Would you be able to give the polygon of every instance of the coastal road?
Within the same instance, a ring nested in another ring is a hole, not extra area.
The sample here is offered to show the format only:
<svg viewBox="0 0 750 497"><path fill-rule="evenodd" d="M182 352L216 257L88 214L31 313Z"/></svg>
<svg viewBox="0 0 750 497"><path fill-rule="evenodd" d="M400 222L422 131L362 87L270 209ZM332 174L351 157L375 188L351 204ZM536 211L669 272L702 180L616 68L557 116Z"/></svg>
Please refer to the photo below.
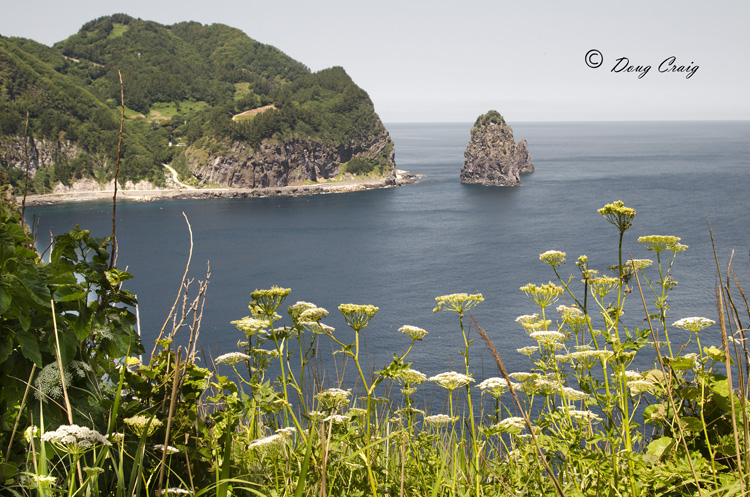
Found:
<svg viewBox="0 0 750 497"><path fill-rule="evenodd" d="M171 173L174 183L183 188L192 190L196 188L195 187L185 184L179 181L178 176L178 174L175 169L170 166L166 164L161 165L168 169Z"/></svg>

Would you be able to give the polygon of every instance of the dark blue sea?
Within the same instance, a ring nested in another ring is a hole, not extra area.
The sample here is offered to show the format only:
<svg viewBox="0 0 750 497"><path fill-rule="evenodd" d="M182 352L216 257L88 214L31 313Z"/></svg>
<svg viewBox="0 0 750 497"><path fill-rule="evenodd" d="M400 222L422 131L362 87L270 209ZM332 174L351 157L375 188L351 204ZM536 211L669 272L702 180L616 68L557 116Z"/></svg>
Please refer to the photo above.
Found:
<svg viewBox="0 0 750 497"><path fill-rule="evenodd" d="M152 342L172 306L188 255L189 239L183 211L191 223L195 245L190 276L202 280L210 261L210 281L200 338L201 345L214 355L233 351L242 335L229 322L247 315L251 290L276 285L293 288L287 304L304 299L332 311L327 322L345 342L352 336L336 309L340 303L373 304L381 308L364 332L370 369L381 369L410 343L396 330L405 323L423 327L430 333L410 354L411 366L429 375L463 367L461 336L456 313L433 313L436 296L456 292L482 293L486 301L471 311L497 346L510 371L528 370L530 363L515 349L534 344L514 318L538 311L518 288L528 283L556 282L553 270L539 261L539 254L550 249L566 251L569 262L561 268L564 276L578 273L574 263L579 254L587 254L591 267L608 274L607 267L617 263L617 231L595 211L610 201L621 200L638 212L624 240L625 256L653 258L636 240L641 235L664 234L680 236L689 249L677 257L672 274L679 283L670 296L669 322L694 315L717 319L714 290L717 273L707 223L711 223L723 272L734 249L733 267L746 291L750 292L750 122L598 122L594 123L512 123L516 139L527 138L536 173L522 177L523 186L514 188L461 185L458 179L472 124L392 124L388 126L396 146L397 167L425 176L415 184L392 189L292 198L234 199L119 203L117 207L118 265L135 275L126 286L138 296L143 341ZM50 232L60 234L77 224L101 237L111 233L110 203L76 203L59 206L28 208L26 218L38 217L40 241ZM472 345L471 356L476 380L497 374L493 361L479 339ZM641 326L644 315L636 293L627 296L626 326ZM702 343L719 345L717 325Z"/></svg>

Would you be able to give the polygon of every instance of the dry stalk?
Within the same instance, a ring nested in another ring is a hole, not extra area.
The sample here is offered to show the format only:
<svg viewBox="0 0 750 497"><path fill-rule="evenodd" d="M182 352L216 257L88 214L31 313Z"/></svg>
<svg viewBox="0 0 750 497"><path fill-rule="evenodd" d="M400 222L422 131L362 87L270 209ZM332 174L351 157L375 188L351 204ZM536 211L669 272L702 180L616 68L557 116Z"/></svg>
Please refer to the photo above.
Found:
<svg viewBox="0 0 750 497"><path fill-rule="evenodd" d="M113 206L112 221L112 239L113 247L110 265L110 269L116 266L118 248L116 238L116 203L118 184L118 180L120 165L121 150L123 134L124 121L125 115L124 92L122 77L120 71L118 70L121 94L121 120L120 124L118 144L114 182Z"/></svg>
<svg viewBox="0 0 750 497"><path fill-rule="evenodd" d="M22 202L21 221L22 225L25 225L25 211L26 201L28 190L28 186L30 163L28 152L28 134L29 116L29 112L27 109L26 116L24 137L24 141L25 169L25 182L24 193Z"/></svg>
<svg viewBox="0 0 750 497"><path fill-rule="evenodd" d="M727 380L729 389L729 398L731 407L733 431L738 470L740 471L740 478L739 478L741 494L745 495L745 486L744 477L742 474L743 468L740 448L739 435L737 429L736 409L734 399L734 390L732 378L731 357L729 353L727 328L723 298L724 293L721 284L722 277L713 235L710 223L708 223L709 232L712 244L718 276L719 285L716 286L718 314L721 332L722 341L725 357L725 363Z"/></svg>
<svg viewBox="0 0 750 497"><path fill-rule="evenodd" d="M497 350L484 330L478 324L473 315L470 318L472 323L477 329L479 334L489 349L498 367L507 383L510 392L522 416L536 448L539 454L539 458L545 467L549 476L552 480L557 493L560 497L564 497L564 492L561 486L547 460L540 446L534 430L528 415L523 408L512 384L511 379Z"/></svg>
<svg viewBox="0 0 750 497"><path fill-rule="evenodd" d="M667 397L669 400L672 412L676 413L678 412L674 402L672 386L672 375L667 373L657 336L652 323L640 282L639 276L639 272L636 268L634 272L638 286L649 328L655 345L655 349L657 353L657 359L666 383ZM677 426L681 441L685 449L688 463L696 485L700 494L700 485L697 473L696 473L684 433L683 425L678 420ZM635 267L631 255L631 264Z"/></svg>

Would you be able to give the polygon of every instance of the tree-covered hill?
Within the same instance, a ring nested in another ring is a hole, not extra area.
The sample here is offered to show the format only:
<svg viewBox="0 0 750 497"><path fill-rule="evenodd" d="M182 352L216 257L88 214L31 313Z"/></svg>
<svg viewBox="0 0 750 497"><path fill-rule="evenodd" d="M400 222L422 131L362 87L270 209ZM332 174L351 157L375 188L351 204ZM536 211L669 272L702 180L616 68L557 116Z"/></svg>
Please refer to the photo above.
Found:
<svg viewBox="0 0 750 497"><path fill-rule="evenodd" d="M295 140L326 147L343 147L325 176L342 172L339 166L356 157L368 162L365 173L377 167L382 174L392 169L392 142L371 151L374 137L386 133L366 92L357 86L342 68L331 68L315 73L275 48L253 40L241 31L224 25L205 26L193 21L167 26L118 14L90 21L74 35L50 47L25 39L0 37L0 165L13 185L21 184L26 163L23 145L27 111L29 116L30 158L33 190L39 192L89 176L104 184L113 177L120 117L120 74L123 82L126 111L125 136L120 175L123 181L144 179L159 185L164 183L161 163L170 162L187 178L200 166L194 157L220 158L240 148L262 162L262 144ZM266 106L271 110L253 116L233 118L237 113Z"/></svg>

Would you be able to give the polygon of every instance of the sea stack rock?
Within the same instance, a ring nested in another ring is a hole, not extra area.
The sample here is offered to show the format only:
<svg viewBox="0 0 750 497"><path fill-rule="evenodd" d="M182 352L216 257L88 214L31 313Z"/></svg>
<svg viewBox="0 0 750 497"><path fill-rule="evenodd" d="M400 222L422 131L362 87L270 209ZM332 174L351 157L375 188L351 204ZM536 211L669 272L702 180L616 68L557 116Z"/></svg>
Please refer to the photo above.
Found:
<svg viewBox="0 0 750 497"><path fill-rule="evenodd" d="M526 140L522 139L516 145L512 129L497 111L492 110L478 117L471 131L471 138L464 153L465 161L460 174L461 182L469 184L480 184L488 186L521 186L519 174L535 172L529 153Z"/></svg>

